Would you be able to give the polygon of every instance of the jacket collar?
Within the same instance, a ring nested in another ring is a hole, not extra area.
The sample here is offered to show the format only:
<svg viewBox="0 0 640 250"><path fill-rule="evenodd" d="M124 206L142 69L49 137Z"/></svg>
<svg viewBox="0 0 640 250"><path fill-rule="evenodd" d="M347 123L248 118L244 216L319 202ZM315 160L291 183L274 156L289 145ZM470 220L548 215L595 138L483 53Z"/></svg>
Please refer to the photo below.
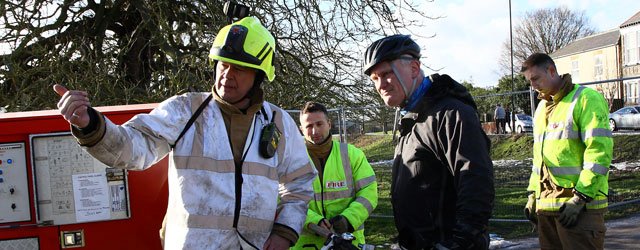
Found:
<svg viewBox="0 0 640 250"><path fill-rule="evenodd" d="M252 115L258 112L261 108L264 101L263 96L264 95L262 89L258 88L253 93L250 98L250 105L246 110L242 110L224 100L219 96L215 90L212 91L214 99L219 105L220 109L225 113L230 114L248 114Z"/></svg>
<svg viewBox="0 0 640 250"><path fill-rule="evenodd" d="M567 94L573 90L574 86L572 83L571 75L567 74L562 75L563 84L562 86L556 94L552 96L552 99L555 104L559 103Z"/></svg>

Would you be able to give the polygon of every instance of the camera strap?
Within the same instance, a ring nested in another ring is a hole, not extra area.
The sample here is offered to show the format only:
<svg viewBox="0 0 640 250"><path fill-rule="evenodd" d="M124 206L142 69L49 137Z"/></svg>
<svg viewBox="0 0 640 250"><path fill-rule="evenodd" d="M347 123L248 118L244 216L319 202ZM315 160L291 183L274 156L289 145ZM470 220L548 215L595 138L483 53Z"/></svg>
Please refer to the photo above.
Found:
<svg viewBox="0 0 640 250"><path fill-rule="evenodd" d="M261 112L263 116L265 123L264 122L263 126L269 123L270 121L268 117L267 113L264 107L264 103L261 107ZM272 118L272 120L275 115L275 110L274 112L274 116L273 114Z"/></svg>
<svg viewBox="0 0 640 250"><path fill-rule="evenodd" d="M178 142L184 135L200 115L204 109L208 104L212 98L214 96L210 93L208 96L193 114L190 118L181 132L173 144L170 144L171 151L172 150L173 150L177 144Z"/></svg>

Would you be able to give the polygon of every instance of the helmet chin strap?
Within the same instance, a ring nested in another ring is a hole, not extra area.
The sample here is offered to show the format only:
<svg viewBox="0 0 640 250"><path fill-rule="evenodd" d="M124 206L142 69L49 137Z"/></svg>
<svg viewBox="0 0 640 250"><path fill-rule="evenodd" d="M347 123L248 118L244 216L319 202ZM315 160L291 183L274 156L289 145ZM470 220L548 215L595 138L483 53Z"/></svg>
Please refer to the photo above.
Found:
<svg viewBox="0 0 640 250"><path fill-rule="evenodd" d="M390 63L391 68L399 82L405 94L405 97L401 105L402 107L406 106L407 103L411 96L415 90L416 85L418 78L418 77L413 79L411 89L412 90L408 91L407 90L404 83L402 78L400 76L396 67L394 63Z"/></svg>

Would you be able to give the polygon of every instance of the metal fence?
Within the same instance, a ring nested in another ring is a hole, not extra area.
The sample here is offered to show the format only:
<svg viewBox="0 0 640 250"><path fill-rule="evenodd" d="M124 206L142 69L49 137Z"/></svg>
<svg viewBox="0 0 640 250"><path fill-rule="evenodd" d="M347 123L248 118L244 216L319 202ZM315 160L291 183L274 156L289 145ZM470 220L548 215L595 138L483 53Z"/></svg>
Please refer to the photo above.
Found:
<svg viewBox="0 0 640 250"><path fill-rule="evenodd" d="M379 133L392 133L394 129L395 120L397 120L396 114L398 110L385 106L366 106L362 107L347 107L329 108L328 111L332 126L331 133L337 137L343 142L348 142L352 141L359 136L364 134ZM299 125L300 110L286 110Z"/></svg>
<svg viewBox="0 0 640 250"><path fill-rule="evenodd" d="M496 194L493 221L520 222L527 222L522 212L523 207L522 198L527 196L526 190L531 170L531 161L507 161L506 164L501 162L494 165ZM349 142L361 135L372 133L393 133L399 112L395 109L384 106L368 106L364 107L341 107L328 109L332 124L332 133L344 142ZM640 168L616 170L614 164L609 176L610 187L609 192L609 209L615 209L630 204L640 203L640 189L634 189L634 176L638 176L637 172L640 172ZM611 109L616 110L624 105L636 102L624 99L624 92L614 93L604 87L597 88L603 84L617 84L627 80L640 79L640 76L583 83L581 85L592 85L609 100ZM530 90L479 96L474 96L476 102L489 102L494 103L507 102L512 96L530 103L531 113L533 113L536 103L534 92ZM385 163L376 167L377 176L390 179L390 163ZM492 111L478 113L481 122L491 123L493 120ZM298 122L300 110L288 110L291 116ZM392 214L382 214L376 213L371 217L391 218ZM389 197L379 197L390 201ZM514 110L523 112L524 110Z"/></svg>
<svg viewBox="0 0 640 250"><path fill-rule="evenodd" d="M526 190L531 172L531 160L523 161L503 161L495 162L494 169L496 195L492 217L490 220L496 222L528 222L523 213L523 209L529 192ZM635 188L637 181L635 181L640 174L640 167L636 167L632 169L617 169L615 163L609 174L609 190L608 194L609 206L609 210L614 210L632 204L640 204L640 189ZM374 166L379 183L390 183L391 179L391 163L386 162L374 164ZM378 213L374 212L371 217L378 218L393 218L393 215L388 213ZM390 201L390 198L383 195L378 198L381 202L378 206L384 206L383 201ZM380 192L380 194L388 194L391 192Z"/></svg>
<svg viewBox="0 0 640 250"><path fill-rule="evenodd" d="M640 76L628 77L580 83L577 84L590 87L601 93L608 102L610 111L614 111L627 105L639 104L640 100L635 94L628 94L629 90L624 83L633 80L640 79ZM513 111L517 113L522 113L533 114L538 102L536 92L531 89L525 90L474 96L475 102L488 102L494 104L503 103ZM493 110L486 109L486 104L484 110L479 110L481 121L485 122L494 121L492 116ZM523 100L528 106L521 105ZM482 107L484 105L478 105Z"/></svg>
<svg viewBox="0 0 640 250"><path fill-rule="evenodd" d="M328 107L329 115L332 122L332 134L337 135L343 142L347 142L360 135L370 133L389 133L393 132L398 113L396 109L381 105L372 105L361 107ZM502 107L508 108L513 114L520 113L533 114L538 101L536 93L532 89L528 90L473 96L478 106L478 117L482 123L486 123L485 130L488 133L493 133L494 129L491 129L491 125L494 121L493 112L496 104L507 104ZM640 75L635 77L629 77L582 83L579 85L589 86L602 93L609 103L612 112L626 105L635 104L638 100L633 98L629 99L626 96L621 83L625 81L640 79ZM287 110L298 123L300 110ZM515 122L512 117L511 122ZM509 127L513 127L512 123Z"/></svg>
<svg viewBox="0 0 640 250"><path fill-rule="evenodd" d="M527 188L532 164L530 160L524 161L510 161L494 164L494 170L496 193L496 201L494 211L493 221L528 222L523 214L524 203L518 202L514 203L511 201L528 196ZM612 164L612 169L609 173L609 188L608 193L609 209L616 209L625 205L636 203L640 203L640 190L633 188L638 184L633 179L637 177L640 169L620 169L616 168L616 164Z"/></svg>

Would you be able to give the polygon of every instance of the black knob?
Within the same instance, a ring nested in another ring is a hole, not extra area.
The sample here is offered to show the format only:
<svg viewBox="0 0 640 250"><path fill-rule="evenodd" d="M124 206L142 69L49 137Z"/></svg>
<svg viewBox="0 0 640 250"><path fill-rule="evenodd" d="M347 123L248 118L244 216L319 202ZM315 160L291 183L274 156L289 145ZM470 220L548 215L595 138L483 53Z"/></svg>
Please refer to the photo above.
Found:
<svg viewBox="0 0 640 250"><path fill-rule="evenodd" d="M14 211L16 208L16 206L14 202L11 206L11 207Z"/></svg>
<svg viewBox="0 0 640 250"><path fill-rule="evenodd" d="M14 188L10 188L9 192L10 190L10 194L14 194L15 190Z"/></svg>

